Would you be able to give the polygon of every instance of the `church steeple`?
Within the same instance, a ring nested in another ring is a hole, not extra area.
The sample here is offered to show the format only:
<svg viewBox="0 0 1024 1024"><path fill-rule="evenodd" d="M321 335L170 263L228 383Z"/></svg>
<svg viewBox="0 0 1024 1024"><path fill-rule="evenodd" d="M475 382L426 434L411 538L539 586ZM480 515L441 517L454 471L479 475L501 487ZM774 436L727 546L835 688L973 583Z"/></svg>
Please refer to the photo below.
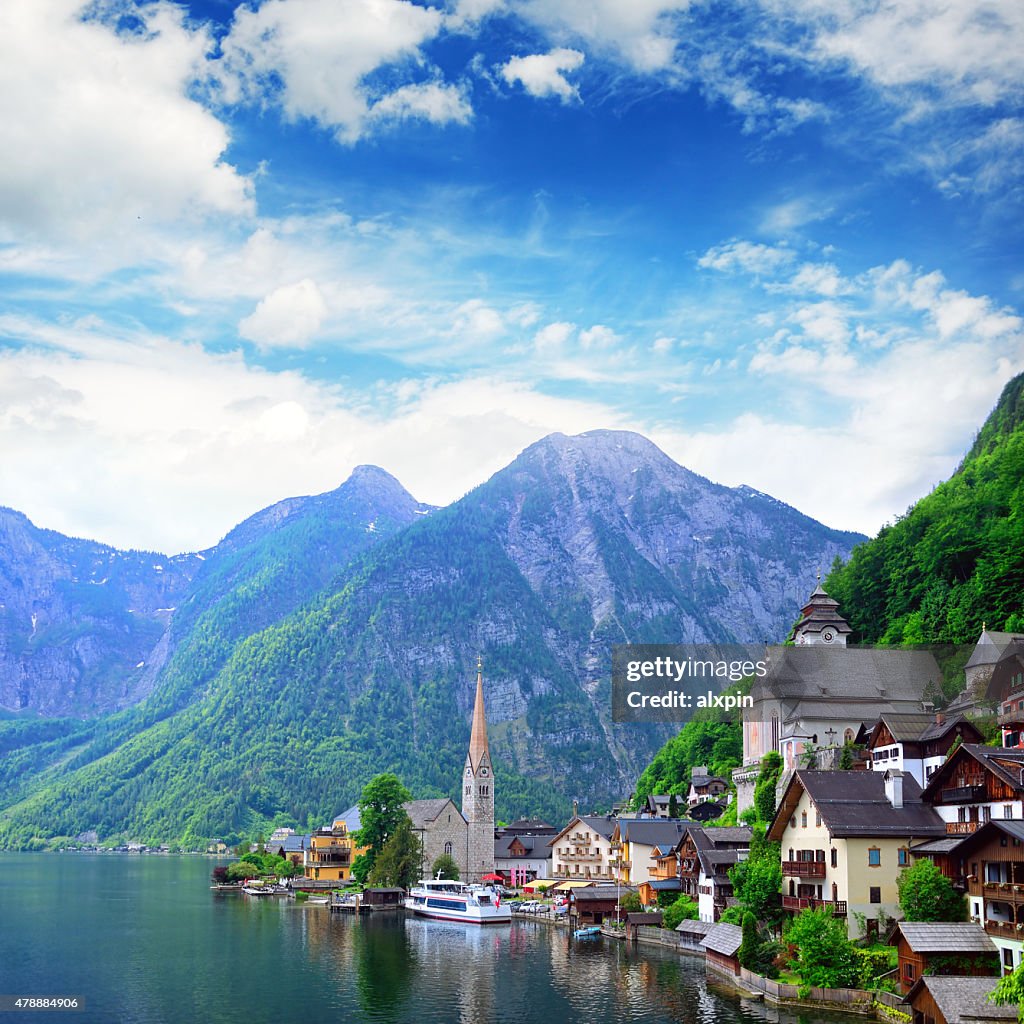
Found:
<svg viewBox="0 0 1024 1024"><path fill-rule="evenodd" d="M802 616L794 630L794 642L799 645L831 644L837 646L846 646L847 636L852 632L851 628L838 611L839 603L827 595L821 585L819 572L817 586L808 599L802 610Z"/></svg>
<svg viewBox="0 0 1024 1024"><path fill-rule="evenodd" d="M476 690L470 741L463 776L462 814L467 823L467 865L469 881L479 881L494 870L494 783L488 743L482 676L482 661L478 657Z"/></svg>
<svg viewBox="0 0 1024 1024"><path fill-rule="evenodd" d="M478 658L476 691L468 759L468 764L477 772L484 761L490 763L484 702L482 674L482 659Z"/></svg>

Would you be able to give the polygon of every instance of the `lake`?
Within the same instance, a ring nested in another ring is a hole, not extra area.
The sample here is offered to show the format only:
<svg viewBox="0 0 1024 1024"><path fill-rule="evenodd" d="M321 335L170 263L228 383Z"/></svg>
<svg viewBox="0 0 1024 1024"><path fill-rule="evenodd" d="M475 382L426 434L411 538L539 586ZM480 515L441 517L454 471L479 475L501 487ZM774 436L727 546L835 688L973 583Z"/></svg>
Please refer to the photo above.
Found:
<svg viewBox="0 0 1024 1024"><path fill-rule="evenodd" d="M118 1021L151 1024L204 1021L244 1024L317 1024L336 1021L430 1024L490 1022L631 1021L646 1024L739 1024L781 1020L777 1011L706 987L702 960L641 945L638 951L605 939L570 944L565 931L530 922L484 928L419 920L392 913L359 919L282 898L253 898L208 889L213 860L201 857L64 854L0 854L0 995L79 996L86 1002L81 1011L0 1014L0 1019L59 1020L69 1024ZM783 1014L781 1019L811 1024L848 1018Z"/></svg>

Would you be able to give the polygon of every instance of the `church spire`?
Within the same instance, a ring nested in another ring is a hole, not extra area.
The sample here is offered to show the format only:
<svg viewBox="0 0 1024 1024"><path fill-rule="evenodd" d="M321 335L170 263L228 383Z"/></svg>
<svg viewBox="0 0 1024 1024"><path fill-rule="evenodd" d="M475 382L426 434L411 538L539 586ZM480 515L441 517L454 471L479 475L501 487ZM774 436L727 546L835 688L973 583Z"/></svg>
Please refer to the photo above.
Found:
<svg viewBox="0 0 1024 1024"><path fill-rule="evenodd" d="M482 659L478 657L476 693L472 724L469 753L469 760L474 770L478 769L485 757L489 762L489 754L487 734L487 728L484 704L482 676Z"/></svg>

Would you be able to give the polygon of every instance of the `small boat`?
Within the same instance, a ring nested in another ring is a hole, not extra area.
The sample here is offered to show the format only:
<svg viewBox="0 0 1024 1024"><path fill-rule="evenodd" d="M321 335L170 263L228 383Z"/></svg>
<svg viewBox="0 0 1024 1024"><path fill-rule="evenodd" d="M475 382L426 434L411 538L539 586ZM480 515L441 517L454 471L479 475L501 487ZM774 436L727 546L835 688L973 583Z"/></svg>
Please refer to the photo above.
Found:
<svg viewBox="0 0 1024 1024"><path fill-rule="evenodd" d="M249 885L244 885L241 890L246 894L254 896L264 896L273 894L273 889L268 886L256 885L253 884Z"/></svg>
<svg viewBox="0 0 1024 1024"><path fill-rule="evenodd" d="M419 916L435 919L479 924L511 922L511 909L506 905L502 905L500 897L493 886L469 884L447 879L436 878L422 880L411 889L405 903L406 908Z"/></svg>
<svg viewBox="0 0 1024 1024"><path fill-rule="evenodd" d="M583 938L595 937L601 934L601 929L597 926L589 926L591 927L578 928L572 933L576 939Z"/></svg>

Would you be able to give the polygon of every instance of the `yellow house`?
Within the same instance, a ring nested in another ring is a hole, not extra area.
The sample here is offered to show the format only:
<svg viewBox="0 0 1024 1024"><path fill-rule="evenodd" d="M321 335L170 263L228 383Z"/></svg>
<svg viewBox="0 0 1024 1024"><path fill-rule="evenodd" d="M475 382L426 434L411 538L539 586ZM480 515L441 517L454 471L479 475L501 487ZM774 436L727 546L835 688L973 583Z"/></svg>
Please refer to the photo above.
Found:
<svg viewBox="0 0 1024 1024"><path fill-rule="evenodd" d="M895 769L886 772L854 771L796 771L789 781L767 837L781 843L783 908L794 913L813 906L830 906L835 916L846 919L849 937L859 936L858 914L864 916L868 933L877 932L880 913L890 918L900 916L896 878L910 863L910 847L913 842L945 836L945 825L932 807L921 802L921 788L913 777Z"/></svg>
<svg viewBox="0 0 1024 1024"><path fill-rule="evenodd" d="M331 827L317 830L310 837L303 861L304 875L307 879L346 882L351 878L351 870L353 861L369 848L356 846L355 830L350 831L351 811L333 819Z"/></svg>

